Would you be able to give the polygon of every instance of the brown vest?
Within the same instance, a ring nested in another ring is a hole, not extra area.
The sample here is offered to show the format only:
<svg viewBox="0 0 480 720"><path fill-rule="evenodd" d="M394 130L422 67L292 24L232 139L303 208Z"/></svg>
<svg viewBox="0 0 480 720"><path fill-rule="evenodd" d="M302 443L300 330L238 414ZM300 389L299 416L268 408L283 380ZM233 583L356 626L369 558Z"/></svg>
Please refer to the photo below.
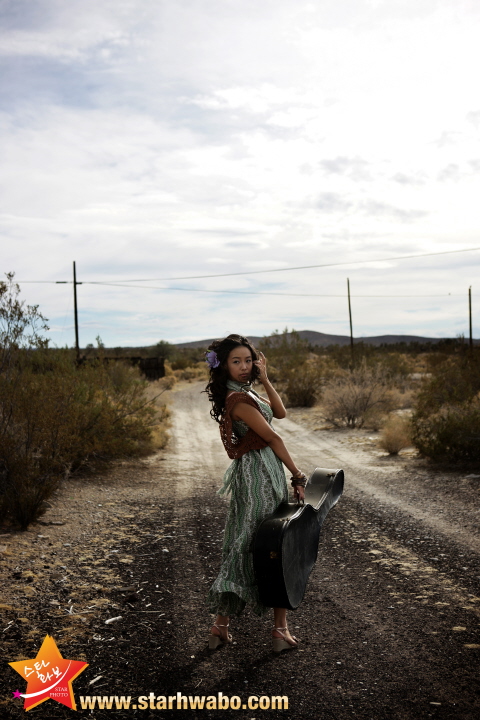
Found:
<svg viewBox="0 0 480 720"><path fill-rule="evenodd" d="M260 411L257 403L251 396L243 392L234 392L227 398L225 406L225 412L220 427L221 438L229 458L233 459L237 459L251 450L258 450L267 447L268 443L255 432L251 429L241 438L234 434L230 413L235 404L239 402L244 402L254 407Z"/></svg>

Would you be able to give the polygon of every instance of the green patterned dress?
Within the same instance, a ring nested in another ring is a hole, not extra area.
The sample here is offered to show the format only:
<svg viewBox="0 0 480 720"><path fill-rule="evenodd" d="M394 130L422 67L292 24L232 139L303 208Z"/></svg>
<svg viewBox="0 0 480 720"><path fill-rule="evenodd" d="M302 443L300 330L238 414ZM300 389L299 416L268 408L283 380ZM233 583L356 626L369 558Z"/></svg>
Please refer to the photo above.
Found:
<svg viewBox="0 0 480 720"><path fill-rule="evenodd" d="M282 501L288 501L288 492L283 464L269 446L259 450L251 450L232 462L224 475L224 483L218 494L232 493L225 529L222 551L222 561L220 571L208 594L207 601L210 612L227 616L240 615L247 604L251 605L254 612L260 616L269 609L261 603L255 581L253 565L252 542L257 527L267 516L274 512ZM273 414L269 404L254 393L260 412L271 425ZM243 437L249 429L243 421L233 421L232 426L238 436ZM226 385L230 390L240 391L243 385L230 380Z"/></svg>

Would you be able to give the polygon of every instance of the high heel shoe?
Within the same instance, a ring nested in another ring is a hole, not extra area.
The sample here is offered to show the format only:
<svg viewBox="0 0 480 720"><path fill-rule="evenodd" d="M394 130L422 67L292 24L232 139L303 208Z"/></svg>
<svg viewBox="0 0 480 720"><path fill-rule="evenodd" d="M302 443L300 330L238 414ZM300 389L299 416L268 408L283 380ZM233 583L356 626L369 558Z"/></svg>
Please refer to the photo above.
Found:
<svg viewBox="0 0 480 720"><path fill-rule="evenodd" d="M295 636L290 636L296 642L292 643L287 640L285 635L285 631L287 631L287 627L274 627L274 631L278 632L282 636L281 638L273 637L273 649L275 653L279 653L284 650L291 650L297 647L299 642Z"/></svg>
<svg viewBox="0 0 480 720"><path fill-rule="evenodd" d="M232 635L227 631L226 635L226 639L223 638L221 632L220 628L229 628L229 623L225 625L214 623L211 631L209 637L209 649L213 650L217 648L219 645L231 643L232 641ZM213 632L212 632L214 627L218 630L218 634Z"/></svg>

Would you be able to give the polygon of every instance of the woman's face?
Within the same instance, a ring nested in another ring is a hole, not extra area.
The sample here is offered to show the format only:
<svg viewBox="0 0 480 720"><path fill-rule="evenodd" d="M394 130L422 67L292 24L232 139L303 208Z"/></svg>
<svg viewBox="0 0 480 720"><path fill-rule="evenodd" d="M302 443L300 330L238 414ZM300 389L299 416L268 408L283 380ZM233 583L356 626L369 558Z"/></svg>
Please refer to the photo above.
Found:
<svg viewBox="0 0 480 720"><path fill-rule="evenodd" d="M227 370L231 379L237 382L246 383L250 381L252 373L253 365L251 352L248 347L242 346L238 346L231 351L227 359Z"/></svg>

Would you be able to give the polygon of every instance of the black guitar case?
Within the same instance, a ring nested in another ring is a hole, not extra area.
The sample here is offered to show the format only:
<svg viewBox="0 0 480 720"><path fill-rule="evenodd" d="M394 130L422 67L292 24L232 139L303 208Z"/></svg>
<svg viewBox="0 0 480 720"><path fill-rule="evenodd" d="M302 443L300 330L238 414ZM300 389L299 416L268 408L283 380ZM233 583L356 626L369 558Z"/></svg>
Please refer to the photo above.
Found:
<svg viewBox="0 0 480 720"><path fill-rule="evenodd" d="M337 503L343 492L344 480L344 470L331 470L323 468L316 468L309 479L305 491L305 504L282 503L275 513L265 519L258 528L254 539L253 550L254 568L261 601L265 606L296 609L302 601L309 576L317 559L320 531L328 511Z"/></svg>

